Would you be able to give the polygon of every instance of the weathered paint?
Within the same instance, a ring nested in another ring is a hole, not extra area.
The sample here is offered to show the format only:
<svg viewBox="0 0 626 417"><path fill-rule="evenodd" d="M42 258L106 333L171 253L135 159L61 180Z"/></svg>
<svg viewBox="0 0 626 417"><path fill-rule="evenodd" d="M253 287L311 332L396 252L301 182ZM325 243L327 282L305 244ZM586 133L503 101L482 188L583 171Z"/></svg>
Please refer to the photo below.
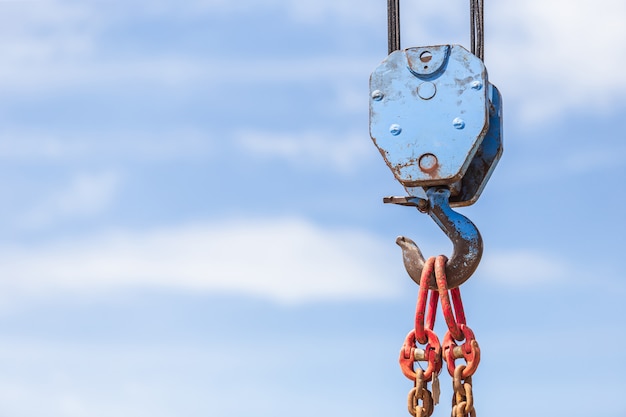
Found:
<svg viewBox="0 0 626 417"><path fill-rule="evenodd" d="M502 152L501 98L497 89L489 84L486 70L482 61L459 45L439 45L434 46L409 48L391 53L374 71L370 78L370 135L395 177L405 188L410 195L425 198L425 188L440 185L450 186L453 192L450 202L452 206L470 205L477 200ZM434 155L437 166L419 164L425 155Z"/></svg>

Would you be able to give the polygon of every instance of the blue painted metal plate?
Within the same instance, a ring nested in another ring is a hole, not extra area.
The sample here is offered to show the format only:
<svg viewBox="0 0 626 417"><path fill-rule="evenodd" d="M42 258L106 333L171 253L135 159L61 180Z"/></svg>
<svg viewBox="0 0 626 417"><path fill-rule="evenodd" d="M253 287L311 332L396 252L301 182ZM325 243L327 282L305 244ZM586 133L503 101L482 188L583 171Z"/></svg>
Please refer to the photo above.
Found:
<svg viewBox="0 0 626 417"><path fill-rule="evenodd" d="M480 146L489 128L489 110L487 73L482 61L459 45L441 45L435 46L411 48L393 52L375 69L370 78L370 135L397 180L406 187L418 187L440 185L450 185L461 180Z"/></svg>

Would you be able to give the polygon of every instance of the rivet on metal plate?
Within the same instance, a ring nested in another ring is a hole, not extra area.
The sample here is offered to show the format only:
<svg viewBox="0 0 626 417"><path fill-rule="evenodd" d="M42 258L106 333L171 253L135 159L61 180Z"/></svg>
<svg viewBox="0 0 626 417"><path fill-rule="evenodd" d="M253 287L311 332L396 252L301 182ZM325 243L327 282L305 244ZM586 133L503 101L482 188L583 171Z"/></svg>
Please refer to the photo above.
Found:
<svg viewBox="0 0 626 417"><path fill-rule="evenodd" d="M402 131L402 129L400 125L396 124L392 124L389 129L390 133L395 136L399 135Z"/></svg>
<svg viewBox="0 0 626 417"><path fill-rule="evenodd" d="M453 120L453 126L457 129L462 129L465 127L465 123L464 120L458 117Z"/></svg>
<svg viewBox="0 0 626 417"><path fill-rule="evenodd" d="M384 95L381 90L376 90L372 92L371 96L373 100L378 101L382 100L384 96Z"/></svg>

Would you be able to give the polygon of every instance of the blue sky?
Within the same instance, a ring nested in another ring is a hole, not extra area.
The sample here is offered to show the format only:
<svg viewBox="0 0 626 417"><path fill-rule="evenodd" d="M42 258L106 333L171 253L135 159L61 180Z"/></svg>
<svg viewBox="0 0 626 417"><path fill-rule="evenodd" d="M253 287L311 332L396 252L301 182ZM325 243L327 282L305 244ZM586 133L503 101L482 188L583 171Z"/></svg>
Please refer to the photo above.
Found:
<svg viewBox="0 0 626 417"><path fill-rule="evenodd" d="M222 0L94 2L0 1L0 285L0 415L13 417L196 416L282 416L405 415L410 382L401 375L396 356L412 321L417 289L404 270L395 237L404 234L417 242L427 256L451 252L451 245L428 217L408 208L382 205L382 196L402 194L368 135L368 76L386 55L386 3L381 0L265 0ZM620 0L529 0L486 3L486 67L504 99L504 156L477 204L459 210L477 224L486 245L482 263L462 289L468 320L484 352L474 383L477 412L482 416L535 414L622 417L626 411L621 395L626 367L618 354L624 342L626 284L623 271L626 147L624 143L626 4ZM403 47L456 42L468 46L468 13L466 1L403 2ZM434 415L448 415L449 377L442 376L443 398Z"/></svg>

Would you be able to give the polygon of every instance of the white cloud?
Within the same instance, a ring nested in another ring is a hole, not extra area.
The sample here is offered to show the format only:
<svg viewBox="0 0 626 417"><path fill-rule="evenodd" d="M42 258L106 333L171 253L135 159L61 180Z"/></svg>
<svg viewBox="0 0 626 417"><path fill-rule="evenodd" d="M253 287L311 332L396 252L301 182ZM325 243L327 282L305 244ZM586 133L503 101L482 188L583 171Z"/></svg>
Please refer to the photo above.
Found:
<svg viewBox="0 0 626 417"><path fill-rule="evenodd" d="M307 2L292 0L248 1L198 0L183 4L163 0L154 2L136 1L113 6L59 1L40 1L36 8L16 2L3 2L0 17L0 54L4 58L0 70L0 89L39 92L71 85L121 83L139 80L174 86L193 85L198 82L223 82L235 80L244 82L333 80L365 78L377 63L371 57L353 56L334 57L317 54L309 59L273 59L270 45L265 59L217 62L206 57L171 55L153 51L128 57L112 55L99 50L99 38L105 29L134 14L177 16L182 19L200 14L226 13L225 19L262 8L282 9L297 22L308 21L317 24L311 30L324 30L319 25L333 18L346 22L346 29L354 33L354 24L365 26L383 25L376 33L385 34L385 6L372 0L361 2L351 0ZM626 4L621 0L580 0L570 5L558 0L530 0L523 2L503 0L486 5L486 60L492 81L500 88L506 103L514 103L518 112L514 117L525 122L545 122L573 111L603 112L622 100L626 91L626 79L620 72L626 64L626 50L622 44L626 36ZM468 46L469 31L467 3L456 2L413 4L409 2L403 9L403 45L438 43L460 43ZM337 39L345 37L346 33L338 32ZM384 58L385 51L380 51L380 59Z"/></svg>
<svg viewBox="0 0 626 417"><path fill-rule="evenodd" d="M507 286L518 288L536 286L537 284L546 285L553 285L563 281L567 277L569 269L566 263L560 259L543 253L536 252L532 250L520 249L521 250L501 251L491 251L485 252L478 270L477 274L495 283Z"/></svg>
<svg viewBox="0 0 626 417"><path fill-rule="evenodd" d="M0 130L0 159L13 161L28 160L56 160L60 161L77 160L96 157L100 159L107 158L113 158L117 160L128 157L145 160L169 160L183 158L205 157L211 153L213 141L206 133L190 129L182 129L152 133L144 131L124 131L114 130L108 133L98 132L70 132L40 131L29 129Z"/></svg>
<svg viewBox="0 0 626 417"><path fill-rule="evenodd" d="M220 361L228 357L224 355L216 357L213 349L191 349L187 347L157 347L149 343L138 348L132 344L55 342L48 340L27 340L6 344L0 351L0 363L11 364L11 370L4 373L0 380L0 398L5 415L71 417L100 417L116 415L135 416L171 416L169 400L157 405L154 398L170 398L164 391L183 398L197 381L193 372L186 373L185 389L179 390L181 380L169 384L174 379L168 369L177 369L180 376L181 368L188 370L196 369L186 363L192 357L207 368L212 364L218 366Z"/></svg>
<svg viewBox="0 0 626 417"><path fill-rule="evenodd" d="M115 84L139 80L156 82L162 85L175 85L188 78L196 79L199 73L207 72L201 63L170 57L136 55L121 57L102 49L99 38L105 30L116 24L124 10L115 4L102 7L94 3L84 4L59 0L49 1L0 3L0 53L3 57L3 64L0 68L0 90L39 93L71 86ZM131 6L126 12L133 12Z"/></svg>
<svg viewBox="0 0 626 417"><path fill-rule="evenodd" d="M616 101L622 99L626 90L626 79L621 75L626 64L626 48L622 47L626 35L626 3L621 0L606 0L602 2L591 0L580 0L567 4L561 1L531 0L523 2L508 0L487 5L488 31L486 59L492 80L502 88L505 97L512 97L522 102L523 119L530 121L546 121L555 116L566 115L569 110L582 109L597 113L605 111Z"/></svg>
<svg viewBox="0 0 626 417"><path fill-rule="evenodd" d="M330 133L312 132L290 134L284 133L277 134L268 132L256 132L250 131L237 134L239 145L247 151L263 156L281 158L298 167L308 167L315 166L330 167L339 172L353 172L359 164L367 160L375 154L373 145L366 135L338 133L334 134Z"/></svg>
<svg viewBox="0 0 626 417"><path fill-rule="evenodd" d="M323 299L379 298L395 295L404 276L401 272L394 246L362 231L323 229L301 220L267 220L255 222L247 220L197 224L142 233L121 232L88 238L55 242L33 247L6 246L0 249L0 271L2 294L46 295L50 293L84 291L92 293L129 288L169 288L186 291L238 293L267 298L289 303ZM394 280L394 272L402 277Z"/></svg>
<svg viewBox="0 0 626 417"><path fill-rule="evenodd" d="M352 23L357 22L362 24L380 21L385 21L386 5L374 0L361 0L358 2L351 0L334 0L312 1L289 0L278 3L288 7L292 16L298 20L318 22L331 17ZM263 3L263 1L258 1L258 3Z"/></svg>
<svg viewBox="0 0 626 417"><path fill-rule="evenodd" d="M9 92L17 91L34 93L55 90L70 86L93 85L122 85L139 81L152 83L161 87L189 87L202 83L213 85L236 82L249 84L275 82L307 82L323 80L329 82L337 83L342 79L359 77L365 81L376 62L350 57L323 56L315 58L267 59L254 60L254 71L249 70L250 60L223 59L219 62L199 57L170 55L157 57L151 56L137 56L132 59L90 59L78 58L74 61L51 62L42 58L33 64L17 60L8 60L0 71L0 89Z"/></svg>
<svg viewBox="0 0 626 417"><path fill-rule="evenodd" d="M72 67L77 67L77 58L89 56L94 52L94 34L101 26L101 21L91 7L75 2L53 1L19 2L0 2L0 52L5 63L0 68L1 87L6 88L26 86L34 80L40 79L40 84L46 82L56 83L55 78L60 75L60 69L70 70L67 76L71 77L75 71L71 71Z"/></svg>
<svg viewBox="0 0 626 417"><path fill-rule="evenodd" d="M201 14L222 14L235 15L259 10L266 11L283 12L292 18L300 22L311 23L321 22L331 17L343 19L348 23L358 22L363 24L376 20L385 20L386 5L375 0L361 0L357 3L353 0L320 0L313 2L304 2L300 0L243 0L239 1L223 0L193 0L182 3L165 0L155 0L148 2L136 1L124 6L125 10L132 10L138 13L147 14L145 13L164 15L189 16L197 16Z"/></svg>
<svg viewBox="0 0 626 417"><path fill-rule="evenodd" d="M610 110L612 105L623 100L626 89L626 78L621 73L626 64L626 49L623 45L626 35L626 3L622 0L579 0L567 3L561 0L529 0L521 2L513 0L499 0L485 4L485 32L486 64L491 81L504 93L505 115L510 103L515 103L518 112L510 117L521 121L520 126L550 122L553 118L567 116L569 112L582 110L598 113ZM469 11L467 2L449 1L425 3L418 5L408 2L403 11L403 47L447 43L459 43L469 49Z"/></svg>
<svg viewBox="0 0 626 417"><path fill-rule="evenodd" d="M33 229L47 226L57 221L91 216L101 213L113 202L119 188L119 175L112 172L93 174L76 174L65 187L51 192L40 201L34 208L23 213L17 222L22 228Z"/></svg>
<svg viewBox="0 0 626 417"><path fill-rule="evenodd" d="M564 154L561 162L562 166L561 172L565 175L578 175L605 170L609 170L626 164L626 146L620 143L615 145L610 149L603 147L594 146L587 149L575 149L568 153Z"/></svg>
<svg viewBox="0 0 626 417"><path fill-rule="evenodd" d="M191 86L199 82L218 83L235 80L246 82L302 80L335 78L362 72L366 77L372 64L365 61L361 65L352 57L311 57L307 59L256 59L251 72L251 61L247 57L237 61L217 60L212 57L187 55L176 52L155 51L123 56L101 48L100 39L106 29L135 14L146 16L157 14L197 19L198 13L213 14L217 12L249 13L256 8L267 8L268 4L259 1L233 2L199 0L188 4L164 1L156 2L132 2L127 4L99 6L60 1L42 1L36 9L22 3L9 7L0 2L0 54L3 58L3 64L0 68L0 90L39 93L71 86L96 85L120 85L137 81L150 82L167 87ZM302 5L295 1L286 3L275 1L276 8L286 8L294 18L323 14L347 13L351 2L323 2L315 7ZM360 6L361 12L368 9Z"/></svg>

